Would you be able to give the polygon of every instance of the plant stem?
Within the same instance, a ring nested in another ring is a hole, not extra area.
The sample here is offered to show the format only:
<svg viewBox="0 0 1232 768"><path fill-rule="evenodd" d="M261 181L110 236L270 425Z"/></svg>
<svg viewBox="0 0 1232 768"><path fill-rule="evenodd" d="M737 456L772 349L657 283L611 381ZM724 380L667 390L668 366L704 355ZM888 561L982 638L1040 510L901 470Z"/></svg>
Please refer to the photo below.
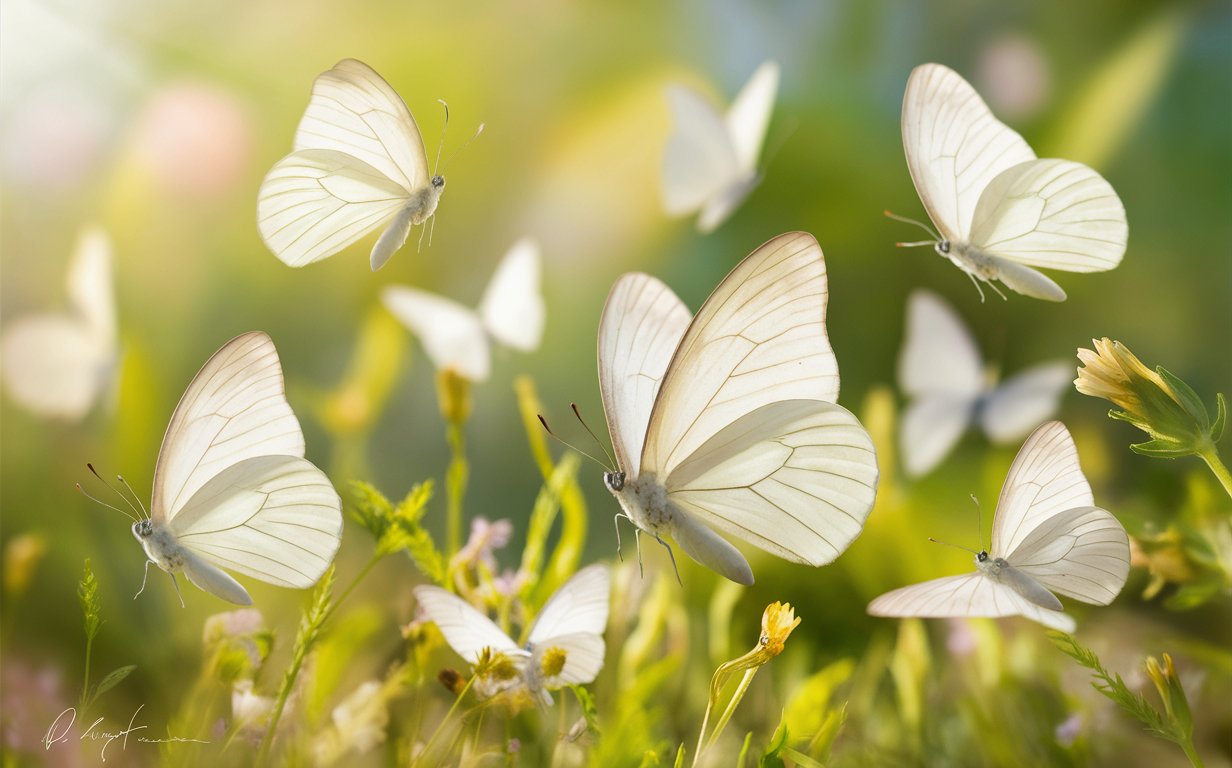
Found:
<svg viewBox="0 0 1232 768"><path fill-rule="evenodd" d="M83 687L80 702L81 716L84 717L88 702L91 659L94 634L87 632L87 637L83 681Z"/></svg>
<svg viewBox="0 0 1232 768"><path fill-rule="evenodd" d="M1204 764L1197 752L1192 742L1192 739L1187 739L1182 742L1178 742L1180 746L1189 760L1191 765L1195 768L1204 768Z"/></svg>
<svg viewBox="0 0 1232 768"><path fill-rule="evenodd" d="M711 736L707 743L707 747L713 745L721 734L730 720L748 688L759 667L754 666L746 669L731 699L717 723Z"/></svg>
<svg viewBox="0 0 1232 768"><path fill-rule="evenodd" d="M1232 498L1232 475L1221 460L1217 452L1214 444L1208 442L1206 446L1198 454L1205 462L1219 481L1227 494Z"/></svg>
<svg viewBox="0 0 1232 768"><path fill-rule="evenodd" d="M465 439L462 421L449 421L447 431L447 438L451 451L451 459L446 476L447 498L447 551L450 558L458 552L461 546L462 514L462 506L469 472L465 454Z"/></svg>
<svg viewBox="0 0 1232 768"><path fill-rule="evenodd" d="M421 758L429 755L431 747L445 725L451 718L461 702L472 686L476 678L473 674L468 680L466 684L460 692L442 720L429 738L420 754ZM419 761L414 761L414 764Z"/></svg>
<svg viewBox="0 0 1232 768"><path fill-rule="evenodd" d="M383 557L384 556L379 554L373 556L368 562L359 572L350 584L334 602L330 607L322 623L329 620L337 609Z"/></svg>

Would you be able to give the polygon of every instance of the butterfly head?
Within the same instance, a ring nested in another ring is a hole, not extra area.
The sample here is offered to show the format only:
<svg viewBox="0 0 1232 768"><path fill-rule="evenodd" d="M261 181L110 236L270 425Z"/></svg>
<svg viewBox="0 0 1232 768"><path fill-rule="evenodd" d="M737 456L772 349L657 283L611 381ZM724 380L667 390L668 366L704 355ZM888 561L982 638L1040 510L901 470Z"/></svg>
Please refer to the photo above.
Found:
<svg viewBox="0 0 1232 768"><path fill-rule="evenodd" d="M606 471L603 476L605 485L611 492L615 493L624 490L625 482L626 477L624 471Z"/></svg>
<svg viewBox="0 0 1232 768"><path fill-rule="evenodd" d="M434 189L441 190L445 187L445 179L440 175L434 175L431 179L431 185Z"/></svg>
<svg viewBox="0 0 1232 768"><path fill-rule="evenodd" d="M951 250L951 242L945 239L940 239L934 244L935 251L940 255L949 257L948 256Z"/></svg>
<svg viewBox="0 0 1232 768"><path fill-rule="evenodd" d="M139 541L148 538L153 532L152 520L144 519L133 524L131 528L134 537Z"/></svg>
<svg viewBox="0 0 1232 768"><path fill-rule="evenodd" d="M989 559L989 555L986 550L982 550L976 554L976 561L977 565L979 564L986 563Z"/></svg>

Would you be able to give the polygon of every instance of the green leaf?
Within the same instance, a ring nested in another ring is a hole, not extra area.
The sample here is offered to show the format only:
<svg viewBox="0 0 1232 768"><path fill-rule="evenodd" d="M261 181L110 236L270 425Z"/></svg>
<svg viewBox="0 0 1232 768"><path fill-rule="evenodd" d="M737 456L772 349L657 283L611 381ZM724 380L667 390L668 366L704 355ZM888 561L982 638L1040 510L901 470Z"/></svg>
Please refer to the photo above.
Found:
<svg viewBox="0 0 1232 768"><path fill-rule="evenodd" d="M1226 402L1223 393L1216 393L1216 404L1217 414L1216 419L1209 433L1213 442L1218 442L1222 439L1226 424Z"/></svg>
<svg viewBox="0 0 1232 768"><path fill-rule="evenodd" d="M94 689L89 698L88 704L91 704L99 698L102 694L107 692L128 677L137 667L136 665L128 665L116 669L105 676Z"/></svg>
<svg viewBox="0 0 1232 768"><path fill-rule="evenodd" d="M1166 458L1173 459L1193 455L1195 451L1193 446L1182 444L1172 440L1162 439L1157 439L1149 441L1130 445L1131 450L1141 455L1158 458Z"/></svg>
<svg viewBox="0 0 1232 768"><path fill-rule="evenodd" d="M574 684L568 686L573 693L581 708L583 716L586 722L587 731L597 736L599 735L599 726L598 713L594 697L589 690L579 685Z"/></svg>

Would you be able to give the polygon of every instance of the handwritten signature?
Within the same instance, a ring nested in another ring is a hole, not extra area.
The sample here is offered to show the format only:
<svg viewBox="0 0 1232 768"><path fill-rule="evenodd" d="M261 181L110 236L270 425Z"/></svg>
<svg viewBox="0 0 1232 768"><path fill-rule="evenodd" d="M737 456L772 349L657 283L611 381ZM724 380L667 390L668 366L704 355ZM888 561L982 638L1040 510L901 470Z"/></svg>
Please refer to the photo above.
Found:
<svg viewBox="0 0 1232 768"><path fill-rule="evenodd" d="M104 717L99 717L84 730L78 738L81 741L101 741L100 757L103 763L107 761L106 754L107 750L115 741L120 740L120 750L127 749L130 735L145 729L149 726L136 724L137 716L145 705L140 705L134 712L126 728L116 731L105 730L103 726ZM45 749L49 751L54 744L69 742L71 729L75 722L77 714L76 708L70 707L62 711L51 724L42 740ZM144 736L134 736L134 740L140 743L148 743L191 742L205 744L210 742L203 740L183 737L171 736L164 738L148 738Z"/></svg>

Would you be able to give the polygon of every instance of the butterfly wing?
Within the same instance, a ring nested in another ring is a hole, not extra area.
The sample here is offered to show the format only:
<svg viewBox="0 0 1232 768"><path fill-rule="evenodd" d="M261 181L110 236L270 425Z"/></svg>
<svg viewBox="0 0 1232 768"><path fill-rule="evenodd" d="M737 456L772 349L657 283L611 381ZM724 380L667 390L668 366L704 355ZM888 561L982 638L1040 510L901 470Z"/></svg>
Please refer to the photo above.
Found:
<svg viewBox="0 0 1232 768"><path fill-rule="evenodd" d="M770 240L737 266L706 301L679 344L653 407L640 469L654 474L668 491L670 499L701 520L790 559L817 565L829 561L857 535L871 506L877 471L871 440L851 414L836 405L839 371L825 331L827 284L823 256L815 238L805 233L792 233Z"/></svg>
<svg viewBox="0 0 1232 768"><path fill-rule="evenodd" d="M264 332L249 332L227 342L205 364L190 383L175 410L164 437L155 469L151 516L157 522L169 522L204 485L222 471L248 458L270 455L304 457L304 440L300 426L285 398L282 372L275 346Z"/></svg>
<svg viewBox="0 0 1232 768"><path fill-rule="evenodd" d="M544 326L545 309L540 287L541 262L539 245L531 238L523 238L514 244L502 260L486 289L478 310L484 326L491 335L506 346L523 351L532 351L539 346Z"/></svg>
<svg viewBox="0 0 1232 768"><path fill-rule="evenodd" d="M640 472L642 450L652 408L670 361L691 320L691 315L676 295L659 280L643 273L630 273L619 278L609 293L601 318L598 340L598 370L604 412L619 466L632 481Z"/></svg>
<svg viewBox="0 0 1232 768"><path fill-rule="evenodd" d="M996 582L980 573L944 577L894 590L875 598L868 606L868 613L875 616L935 618L952 617L986 617L991 618L1019 615L1064 632L1072 632L1076 626L1072 618L1063 612L1046 609L1029 601L1010 587Z"/></svg>
<svg viewBox="0 0 1232 768"><path fill-rule="evenodd" d="M396 216L406 205L410 192L364 161L347 153L330 149L306 149L289 154L276 164L262 182L258 197L258 228L265 243L278 258L290 266L300 267L336 253ZM403 228L409 231L407 213Z"/></svg>
<svg viewBox="0 0 1232 768"><path fill-rule="evenodd" d="M1126 249L1128 231L1124 207L1109 183L1093 170L1079 163L1056 159L1040 159L1013 166L994 177L980 196L972 220L969 242L980 249L1019 264L1076 272L1103 271L1117 267Z"/></svg>
<svg viewBox="0 0 1232 768"><path fill-rule="evenodd" d="M737 168L743 176L755 173L776 97L780 75L778 64L772 61L767 61L759 66L733 102L725 117L726 128L735 153Z"/></svg>
<svg viewBox="0 0 1232 768"><path fill-rule="evenodd" d="M662 164L662 188L665 211L672 216L689 214L699 209L711 198L739 178L739 161L725 118L699 93L683 86L671 85L666 92L674 126L665 146Z"/></svg>
<svg viewBox="0 0 1232 768"><path fill-rule="evenodd" d="M1130 566L1130 547L1126 531L1116 518L1099 507L1086 506L1066 510L1045 520L1032 530L1006 558L1017 569L1053 591L1093 604L1106 605L1112 602L1125 584Z"/></svg>
<svg viewBox="0 0 1232 768"><path fill-rule="evenodd" d="M74 311L83 321L90 334L96 339L101 351L94 357L109 358L114 355L116 339L116 315L112 260L112 250L109 238L101 228L94 226L84 231L80 238L68 272L67 285L69 298Z"/></svg>
<svg viewBox="0 0 1232 768"><path fill-rule="evenodd" d="M0 372L9 395L22 406L38 416L73 421L81 419L89 411L102 387L109 356L105 355L96 334L80 322L64 315L46 314L21 318L7 325L0 339Z"/></svg>
<svg viewBox="0 0 1232 768"><path fill-rule="evenodd" d="M603 666L605 646L602 636L607 624L610 588L610 573L605 565L592 565L580 571L557 590L544 606L532 626L528 639L537 659L547 648L557 648L565 653L565 662L559 675L544 679L546 687L592 682Z"/></svg>
<svg viewBox="0 0 1232 768"><path fill-rule="evenodd" d="M266 455L243 459L225 468L201 486L167 524L180 545L213 564L280 586L304 588L314 585L329 566L339 546L342 526L340 498L324 473L308 461L296 456ZM205 587L219 597L231 598Z"/></svg>
<svg viewBox="0 0 1232 768"><path fill-rule="evenodd" d="M515 655L522 653L514 641L486 616L456 595L436 586L421 585L414 588L413 592L424 614L437 625L451 648L469 663L476 664L483 648L490 648L494 651Z"/></svg>
<svg viewBox="0 0 1232 768"><path fill-rule="evenodd" d="M308 107L297 129L294 150L315 149L335 150L354 157L409 192L425 186L429 180L428 162L422 136L406 104L393 88L369 66L355 59L343 59L334 68L316 77Z"/></svg>
<svg viewBox="0 0 1232 768"><path fill-rule="evenodd" d="M967 427L984 387L982 362L974 339L955 311L938 296L930 291L916 290L908 298L905 338L898 362L899 388L912 399L904 415L900 429L900 442L906 471L913 476L921 476L936 466L953 447Z"/></svg>
<svg viewBox="0 0 1232 768"><path fill-rule="evenodd" d="M742 556L733 557L726 549L704 538L689 524L694 520L711 525L785 559L817 566L833 561L859 534L874 501L877 472L874 448L870 438L853 415L835 403L797 399L766 404L742 416L718 432L672 471L666 480L667 499L685 513L686 521L677 525L672 535L692 557L738 583L751 583L751 574Z"/></svg>
<svg viewBox="0 0 1232 768"><path fill-rule="evenodd" d="M931 218L944 238L951 241L967 242L976 208L982 192L998 174L1020 163L1035 159L1034 153L1020 135L997 120L973 88L959 75L945 66L930 63L916 67L909 77L903 103L901 124L905 154L915 187Z"/></svg>
<svg viewBox="0 0 1232 768"><path fill-rule="evenodd" d="M448 299L416 289L402 286L388 286L382 290L381 297L386 308L420 339L425 351L438 371L449 369L472 381L485 380L489 373L489 351L487 339L478 315L472 310Z"/></svg>
<svg viewBox="0 0 1232 768"><path fill-rule="evenodd" d="M998 443L1012 442L1021 438L1056 412L1062 395L1068 390L1074 375L1074 367L1069 363L1058 361L1034 366L1005 380L990 393L983 402L980 414L980 422L989 439Z"/></svg>
<svg viewBox="0 0 1232 768"><path fill-rule="evenodd" d="M992 532L991 553L1008 559L1015 567L1020 565L1009 557L1046 521L1059 514L1078 507L1094 507L1094 499L1091 490L1081 470L1075 445L1068 431L1061 422L1051 421L1037 428L1026 440L1010 467L998 501Z"/></svg>

